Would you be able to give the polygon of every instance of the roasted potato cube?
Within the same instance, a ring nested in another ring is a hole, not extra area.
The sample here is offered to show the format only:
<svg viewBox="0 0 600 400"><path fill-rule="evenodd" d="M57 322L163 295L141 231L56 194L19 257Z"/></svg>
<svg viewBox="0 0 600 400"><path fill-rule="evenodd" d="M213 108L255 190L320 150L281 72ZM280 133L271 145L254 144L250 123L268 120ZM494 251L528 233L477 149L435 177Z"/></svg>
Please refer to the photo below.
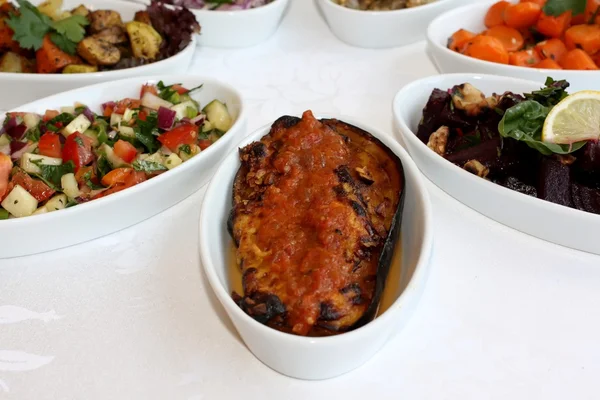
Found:
<svg viewBox="0 0 600 400"><path fill-rule="evenodd" d="M149 13L145 11L139 11L135 13L134 17L134 21L140 22L152 26L151 19Z"/></svg>
<svg viewBox="0 0 600 400"><path fill-rule="evenodd" d="M91 65L114 65L120 60L121 56L118 48L111 44L100 39L92 37L87 37L80 42L77 47L77 53Z"/></svg>
<svg viewBox="0 0 600 400"><path fill-rule="evenodd" d="M136 21L131 21L126 24L126 28L131 44L133 55L138 58L153 59L158 55L162 41L162 37L160 35L152 26Z"/></svg>
<svg viewBox="0 0 600 400"><path fill-rule="evenodd" d="M93 37L104 41L113 44L119 44L127 42L128 39L123 28L119 26L115 26L105 29L100 32L96 33Z"/></svg>
<svg viewBox="0 0 600 400"><path fill-rule="evenodd" d="M38 10L42 13L53 19L60 13L59 11L61 10L63 1L61 0L48 0L43 2L37 6Z"/></svg>
<svg viewBox="0 0 600 400"><path fill-rule="evenodd" d="M80 5L72 10L71 9L71 14L73 15L77 15L81 16L86 17L90 14L90 11L82 4Z"/></svg>
<svg viewBox="0 0 600 400"><path fill-rule="evenodd" d="M90 21L90 29L92 33L97 33L107 28L114 26L122 26L122 22L120 14L118 12L111 10L97 10L99 11L94 11L89 14L88 18Z"/></svg>
<svg viewBox="0 0 600 400"><path fill-rule="evenodd" d="M11 72L15 73L32 72L32 66L30 61L23 57L13 52L7 52L1 57L0 62L0 72Z"/></svg>
<svg viewBox="0 0 600 400"><path fill-rule="evenodd" d="M80 73L90 73L97 72L98 70L97 66L81 64L72 64L65 67L62 72L63 74Z"/></svg>

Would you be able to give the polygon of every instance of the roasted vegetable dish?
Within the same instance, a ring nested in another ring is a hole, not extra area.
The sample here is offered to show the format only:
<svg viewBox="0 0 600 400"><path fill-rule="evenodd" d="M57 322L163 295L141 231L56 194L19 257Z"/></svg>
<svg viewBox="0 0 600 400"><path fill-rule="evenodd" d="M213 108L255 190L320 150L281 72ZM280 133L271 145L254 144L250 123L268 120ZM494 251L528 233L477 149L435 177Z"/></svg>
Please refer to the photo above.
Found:
<svg viewBox="0 0 600 400"><path fill-rule="evenodd" d="M600 102L600 93L587 91L567 95L568 82L548 80L545 88L522 95L508 92L487 97L475 87L467 83L446 90L434 89L423 111L417 134L419 139L435 152L458 166L480 177L515 191L565 206L593 213L600 214Z"/></svg>
<svg viewBox="0 0 600 400"><path fill-rule="evenodd" d="M36 7L26 0L17 0L18 7L4 0L0 0L0 72L25 73L86 73L127 68L154 62L173 56L190 44L192 34L199 31L199 26L189 10L182 8L168 8L161 3L155 1L144 11L137 12L133 21L124 21L117 10L90 10L83 4L71 10L62 10L62 0L47 0Z"/></svg>
<svg viewBox="0 0 600 400"><path fill-rule="evenodd" d="M468 56L487 61L518 66L548 69L597 70L600 65L600 3L596 0L573 0L569 1L559 0L522 0L517 3L500 1L492 5L485 15L484 22L487 30L477 33L462 29L458 30L449 38L448 47L452 50Z"/></svg>
<svg viewBox="0 0 600 400"><path fill-rule="evenodd" d="M201 109L199 103L192 98L192 93L202 87L189 90L177 84L166 86L161 82L156 85L143 85L140 98L129 98L103 104L101 113L97 114L82 104L55 110L47 110L44 115L22 112L11 112L7 114L0 133L0 219L22 217L55 211L107 196L131 187L179 166L210 146L229 130L233 122L226 105L215 99Z"/></svg>
<svg viewBox="0 0 600 400"><path fill-rule="evenodd" d="M284 116L273 124L269 133L260 140L240 149L241 166L234 181L233 202L228 227L237 248L237 263L242 272L243 294L233 293L233 298L245 312L258 321L278 330L299 335L320 336L338 334L360 327L375 317L399 233L404 191L403 171L399 158L369 133L338 120L318 120L308 111L300 118Z"/></svg>
<svg viewBox="0 0 600 400"><path fill-rule="evenodd" d="M260 7L270 3L275 0L200 0L168 0L167 3L194 9L224 11L245 10Z"/></svg>
<svg viewBox="0 0 600 400"><path fill-rule="evenodd" d="M345 7L359 10L372 11L387 11L396 10L415 7L435 2L437 0L331 0L336 3Z"/></svg>

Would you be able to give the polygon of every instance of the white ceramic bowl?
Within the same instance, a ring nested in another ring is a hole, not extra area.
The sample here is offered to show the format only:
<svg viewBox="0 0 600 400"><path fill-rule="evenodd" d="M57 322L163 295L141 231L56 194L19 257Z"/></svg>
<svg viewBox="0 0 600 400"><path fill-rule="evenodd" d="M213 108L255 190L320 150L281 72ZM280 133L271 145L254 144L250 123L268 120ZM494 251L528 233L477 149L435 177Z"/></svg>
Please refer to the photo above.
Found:
<svg viewBox="0 0 600 400"><path fill-rule="evenodd" d="M347 8L335 3L331 0L318 0L322 12L332 32L341 40L352 46L367 48L386 48L403 46L424 39L427 25L438 15L455 6L460 0L443 0L417 7L390 11L364 11Z"/></svg>
<svg viewBox="0 0 600 400"><path fill-rule="evenodd" d="M183 50L177 54L167 59L142 66L120 70L80 74L47 74L25 73L0 73L0 86L3 90L3 94L0 98L0 110L5 110L57 93L102 82L107 82L132 77L165 74L184 74L189 68L195 49L195 38L192 36L192 42ZM92 10L105 9L117 10L121 15L124 21L132 20L136 11L145 9L144 5L128 1L114 0L64 0L63 9L67 10L75 7L82 3ZM35 4L42 3L39 0Z"/></svg>
<svg viewBox="0 0 600 400"><path fill-rule="evenodd" d="M536 81L543 84L548 76L558 79L566 79L571 85L571 90L600 90L600 71L585 71L563 70L529 68L502 64L485 61L463 55L447 48L448 39L456 30L463 28L478 33L486 29L483 21L489 6L496 1L463 6L444 13L431 22L427 30L427 52L440 73L462 73L466 72L507 76Z"/></svg>
<svg viewBox="0 0 600 400"><path fill-rule="evenodd" d="M0 258L5 258L33 254L69 246L96 238L130 226L150 217L181 201L207 183L222 158L245 133L245 110L240 93L229 85L210 79L193 76L163 76L133 78L77 89L36 101L13 110L44 113L46 109L55 109L61 106L71 106L77 101L85 104L98 113L102 103L127 97L139 97L141 85L148 82L155 83L162 79L165 83L181 83L186 87L195 87L204 83L203 89L193 93L192 97L204 105L215 98L225 102L235 120L234 125L223 137L198 155L174 169L126 190L93 201L55 212L22 218L0 221L0 237L2 241L0 248Z"/></svg>
<svg viewBox="0 0 600 400"><path fill-rule="evenodd" d="M236 48L254 46L266 40L275 33L281 21L288 4L290 0L274 0L273 2L263 6L246 10L224 11L217 11L190 9L195 15L201 26L201 33L197 37L197 43L201 46L228 48Z"/></svg>
<svg viewBox="0 0 600 400"><path fill-rule="evenodd" d="M228 155L219 168L209 186L203 202L200 220L200 253L203 266L211 286L244 341L252 353L266 365L283 374L300 379L325 379L345 373L363 364L381 348L392 334L401 329L415 306L423 286L432 246L432 213L428 195L417 168L403 148L391 137L375 129L342 117L337 118L366 130L379 139L401 159L404 168L406 184L406 193L401 232L402 273L397 284L399 292L390 294L395 301L386 311L371 322L354 331L336 336L323 338L307 338L280 332L259 323L243 312L231 298L231 286L228 280L228 270L235 267L235 259L231 256L233 243L227 231L226 224L231 207L232 185L240 164L237 149ZM271 126L266 126L245 138L239 147L260 139L269 132ZM387 286L395 274L390 273Z"/></svg>
<svg viewBox="0 0 600 400"><path fill-rule="evenodd" d="M448 89L458 84L469 82L486 94L510 92L521 93L539 89L539 83L511 78L486 75L464 74L449 74L420 79L406 86L395 96L393 108L396 127L411 156L424 174L440 188L461 202L492 219L523 232L551 242L600 255L600 246L596 234L600 228L600 216L559 205L532 197L503 187L476 176L451 163L431 150L417 138L416 133L423 109L433 89L438 88L442 90Z"/></svg>

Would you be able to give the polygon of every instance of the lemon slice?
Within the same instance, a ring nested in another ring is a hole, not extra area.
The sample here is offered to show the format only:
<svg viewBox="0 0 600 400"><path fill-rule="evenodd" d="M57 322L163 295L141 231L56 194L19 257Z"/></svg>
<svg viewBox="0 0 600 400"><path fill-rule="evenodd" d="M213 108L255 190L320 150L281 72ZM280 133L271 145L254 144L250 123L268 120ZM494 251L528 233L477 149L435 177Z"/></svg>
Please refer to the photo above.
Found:
<svg viewBox="0 0 600 400"><path fill-rule="evenodd" d="M589 140L598 140L600 137L600 91L581 91L567 97L558 103L550 112L545 120L542 133L542 141L547 143L562 144L571 144L577 142Z"/></svg>

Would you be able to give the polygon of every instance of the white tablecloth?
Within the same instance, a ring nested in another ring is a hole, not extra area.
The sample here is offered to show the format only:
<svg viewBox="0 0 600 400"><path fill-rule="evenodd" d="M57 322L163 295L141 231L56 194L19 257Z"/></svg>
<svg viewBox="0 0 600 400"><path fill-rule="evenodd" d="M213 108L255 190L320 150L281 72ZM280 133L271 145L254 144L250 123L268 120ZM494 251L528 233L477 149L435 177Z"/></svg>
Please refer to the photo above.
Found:
<svg viewBox="0 0 600 400"><path fill-rule="evenodd" d="M199 208L204 189L160 215L133 227L98 240L54 252L10 260L0 260L0 398L15 399L326 399L598 399L600 362L600 257L565 249L516 232L471 211L429 183L435 215L435 250L425 292L410 322L369 363L345 376L322 382L304 382L279 375L260 363L245 347L213 295L201 271L197 247ZM297 114L308 108L321 113L342 113L392 132L391 100L398 89L412 79L436 73L420 44L398 49L365 50L348 47L332 36L310 0L295 0L276 36L258 47L239 50L199 49L190 72L219 78L241 88L250 104L250 131L284 114Z"/></svg>

